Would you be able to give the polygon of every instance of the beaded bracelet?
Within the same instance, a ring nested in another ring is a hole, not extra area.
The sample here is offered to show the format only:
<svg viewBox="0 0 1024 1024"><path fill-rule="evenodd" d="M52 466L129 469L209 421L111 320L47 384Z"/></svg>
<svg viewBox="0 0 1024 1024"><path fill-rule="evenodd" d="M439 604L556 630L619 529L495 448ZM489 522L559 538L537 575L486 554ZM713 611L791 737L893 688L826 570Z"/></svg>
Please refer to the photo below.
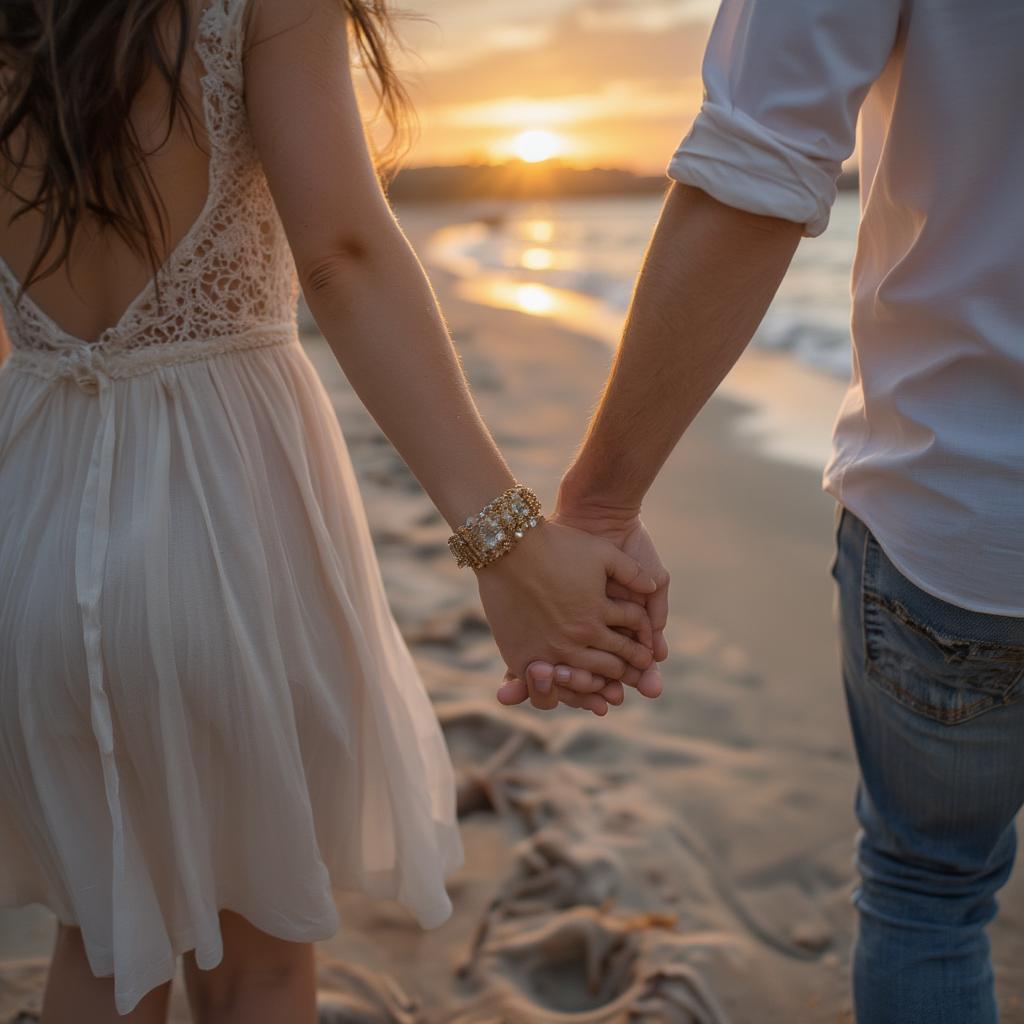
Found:
<svg viewBox="0 0 1024 1024"><path fill-rule="evenodd" d="M457 528L447 543L459 566L481 569L510 551L529 529L538 526L543 520L540 501L530 488L517 484L492 501L478 514L467 519L465 525Z"/></svg>

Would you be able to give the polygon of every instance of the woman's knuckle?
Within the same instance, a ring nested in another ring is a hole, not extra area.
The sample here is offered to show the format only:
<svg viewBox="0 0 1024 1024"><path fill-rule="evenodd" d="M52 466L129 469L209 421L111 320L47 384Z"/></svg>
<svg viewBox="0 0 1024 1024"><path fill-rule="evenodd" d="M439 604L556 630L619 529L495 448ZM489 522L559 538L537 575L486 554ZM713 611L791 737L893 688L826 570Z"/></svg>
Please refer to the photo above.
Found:
<svg viewBox="0 0 1024 1024"><path fill-rule="evenodd" d="M550 659L551 663L556 665L566 663L578 649L578 645L572 642L560 642L551 646L551 655Z"/></svg>
<svg viewBox="0 0 1024 1024"><path fill-rule="evenodd" d="M578 643L584 641L590 636L591 624L580 619L576 619L569 622L564 626L562 631L565 637L574 643Z"/></svg>

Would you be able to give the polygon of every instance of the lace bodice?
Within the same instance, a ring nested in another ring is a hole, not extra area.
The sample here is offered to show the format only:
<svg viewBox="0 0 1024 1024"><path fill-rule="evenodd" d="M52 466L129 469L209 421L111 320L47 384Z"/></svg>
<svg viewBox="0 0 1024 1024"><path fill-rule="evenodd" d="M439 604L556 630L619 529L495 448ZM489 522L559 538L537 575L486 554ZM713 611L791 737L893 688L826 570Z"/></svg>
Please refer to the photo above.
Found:
<svg viewBox="0 0 1024 1024"><path fill-rule="evenodd" d="M170 342L177 348L194 349L210 342L214 347L231 337L294 324L298 287L295 265L252 138L245 112L243 78L244 10L248 0L212 0L201 12L194 46L203 68L201 80L204 119L210 142L209 187L204 208L158 272L162 300L158 303L154 279L149 281L115 325L105 330L80 359L99 359ZM18 283L7 264L0 259L0 298L13 349L50 351L71 346L80 350L85 343L64 331L26 295L16 302Z"/></svg>

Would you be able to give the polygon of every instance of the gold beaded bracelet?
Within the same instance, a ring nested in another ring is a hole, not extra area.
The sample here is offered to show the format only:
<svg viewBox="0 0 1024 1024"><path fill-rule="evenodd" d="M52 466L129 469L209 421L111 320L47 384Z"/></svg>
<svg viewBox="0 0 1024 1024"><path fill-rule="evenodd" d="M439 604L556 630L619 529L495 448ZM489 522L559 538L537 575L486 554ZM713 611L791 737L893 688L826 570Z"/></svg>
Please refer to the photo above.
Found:
<svg viewBox="0 0 1024 1024"><path fill-rule="evenodd" d="M540 501L530 488L517 484L492 501L478 514L467 519L448 540L448 545L459 566L480 569L493 562L511 550L527 531L543 522Z"/></svg>

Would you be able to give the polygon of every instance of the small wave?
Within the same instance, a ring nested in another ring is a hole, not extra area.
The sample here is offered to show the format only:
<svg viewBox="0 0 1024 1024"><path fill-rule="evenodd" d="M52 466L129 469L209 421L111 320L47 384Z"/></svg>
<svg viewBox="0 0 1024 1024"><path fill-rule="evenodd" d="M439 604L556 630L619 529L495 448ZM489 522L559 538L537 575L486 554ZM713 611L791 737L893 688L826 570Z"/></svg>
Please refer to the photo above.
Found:
<svg viewBox="0 0 1024 1024"><path fill-rule="evenodd" d="M852 352L848 325L831 323L821 317L813 318L783 309L769 312L755 334L754 343L763 349L788 353L802 362L838 378L848 378L852 369Z"/></svg>
<svg viewBox="0 0 1024 1024"><path fill-rule="evenodd" d="M491 294L504 293L532 284L555 293L569 293L602 306L592 319L604 328L625 318L633 291L635 278L661 206L657 200L613 200L580 208L570 204L506 209L441 229L430 242L430 261L463 279L472 280L484 276L492 283ZM854 245L856 217L855 208L834 210L831 237L824 243L814 242L817 248L799 250L780 292L754 337L754 344L761 349L782 352L815 369L836 378L849 379L852 363L849 322L848 280ZM474 288L475 300L487 302L487 289ZM618 332L602 330L603 340L617 342Z"/></svg>

